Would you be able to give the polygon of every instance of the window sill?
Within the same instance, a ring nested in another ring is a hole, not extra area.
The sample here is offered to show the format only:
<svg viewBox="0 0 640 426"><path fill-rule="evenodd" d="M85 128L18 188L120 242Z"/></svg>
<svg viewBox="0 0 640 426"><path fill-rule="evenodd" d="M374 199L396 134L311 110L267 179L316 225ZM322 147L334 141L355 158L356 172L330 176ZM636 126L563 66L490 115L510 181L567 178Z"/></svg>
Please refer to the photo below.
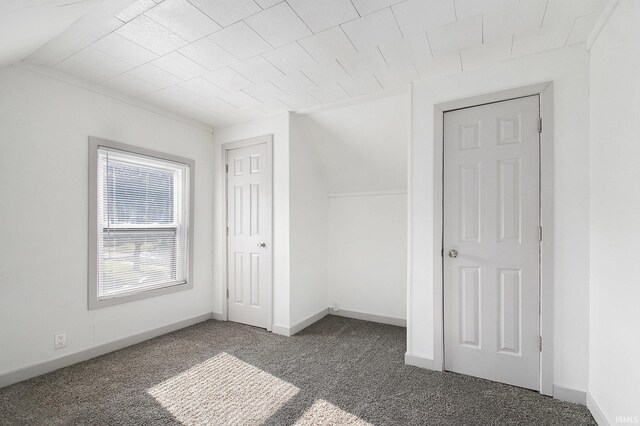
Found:
<svg viewBox="0 0 640 426"><path fill-rule="evenodd" d="M181 283L175 284L165 287L151 289L102 299L95 299L90 297L88 305L88 309L93 310L102 308L145 299L194 288L192 282L188 281Z"/></svg>

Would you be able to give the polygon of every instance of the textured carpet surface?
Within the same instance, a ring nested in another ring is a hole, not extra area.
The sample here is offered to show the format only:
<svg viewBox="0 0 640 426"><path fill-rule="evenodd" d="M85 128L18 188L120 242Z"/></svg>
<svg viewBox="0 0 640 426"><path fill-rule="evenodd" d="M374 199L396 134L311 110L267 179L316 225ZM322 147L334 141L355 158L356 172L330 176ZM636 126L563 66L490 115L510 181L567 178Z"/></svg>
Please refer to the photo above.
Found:
<svg viewBox="0 0 640 426"><path fill-rule="evenodd" d="M0 425L208 425L440 425L596 425L585 407L555 400L532 391L453 373L440 373L403 365L406 329L332 316L328 316L295 336L286 338L255 328L233 323L209 321L85 362L50 373L0 390Z"/></svg>

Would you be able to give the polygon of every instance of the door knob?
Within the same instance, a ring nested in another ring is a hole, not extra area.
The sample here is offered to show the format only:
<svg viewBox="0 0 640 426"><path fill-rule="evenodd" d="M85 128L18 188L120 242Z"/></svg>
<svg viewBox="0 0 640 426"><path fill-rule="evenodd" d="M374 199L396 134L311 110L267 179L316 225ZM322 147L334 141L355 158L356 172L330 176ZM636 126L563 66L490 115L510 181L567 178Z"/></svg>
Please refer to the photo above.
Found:
<svg viewBox="0 0 640 426"><path fill-rule="evenodd" d="M266 247L266 243L264 242L260 242L256 245L261 248L265 248Z"/></svg>
<svg viewBox="0 0 640 426"><path fill-rule="evenodd" d="M452 258L456 258L458 255L458 254L457 250L453 249L448 251L448 256Z"/></svg>

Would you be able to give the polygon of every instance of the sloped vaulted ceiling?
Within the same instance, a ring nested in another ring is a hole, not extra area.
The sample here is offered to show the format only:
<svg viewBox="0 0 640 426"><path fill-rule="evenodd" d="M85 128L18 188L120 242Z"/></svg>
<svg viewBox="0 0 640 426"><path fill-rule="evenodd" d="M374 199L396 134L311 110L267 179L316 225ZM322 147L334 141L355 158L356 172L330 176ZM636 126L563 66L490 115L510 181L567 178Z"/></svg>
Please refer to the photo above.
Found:
<svg viewBox="0 0 640 426"><path fill-rule="evenodd" d="M94 8L101 0L1 0L0 5L0 67L22 60L34 51L68 28L71 24Z"/></svg>
<svg viewBox="0 0 640 426"><path fill-rule="evenodd" d="M407 171L408 148L410 131L410 95L405 93L376 100L310 114L302 116L302 125L306 126L307 135L315 147L322 165L328 192L332 194L389 191L406 191L408 178Z"/></svg>
<svg viewBox="0 0 640 426"><path fill-rule="evenodd" d="M490 63L582 42L587 38L607 0L200 0L105 0L26 60L32 64L53 68L158 105L213 126L261 117L288 110L295 111L396 88L415 80L430 78L435 75L458 72ZM64 0L80 12L95 2ZM26 0L33 4L48 3L44 0ZM25 28L26 33L36 32L32 25ZM9 0L9 4L18 4L25 0Z"/></svg>

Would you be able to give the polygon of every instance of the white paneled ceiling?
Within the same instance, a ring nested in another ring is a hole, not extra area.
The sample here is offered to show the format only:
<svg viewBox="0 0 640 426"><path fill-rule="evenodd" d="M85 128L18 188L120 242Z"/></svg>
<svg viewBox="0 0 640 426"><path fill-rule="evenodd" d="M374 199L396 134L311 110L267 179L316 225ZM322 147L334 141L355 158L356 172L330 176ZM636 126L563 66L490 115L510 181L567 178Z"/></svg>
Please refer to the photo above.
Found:
<svg viewBox="0 0 640 426"><path fill-rule="evenodd" d="M23 5L85 5L71 8L66 19L81 11L85 15L27 58L26 62L57 69L128 95L140 98L213 126L264 116L288 110L298 110L401 87L412 81L470 69L517 56L530 54L582 42L587 38L607 0L117 0L64 2L48 0L7 0L0 8L0 12L23 11ZM7 56L8 48L2 47L0 58Z"/></svg>
<svg viewBox="0 0 640 426"><path fill-rule="evenodd" d="M0 0L0 67L22 60L29 54L59 34L71 25L76 20L87 13L101 1L99 0L80 1L72 2L65 0Z"/></svg>

